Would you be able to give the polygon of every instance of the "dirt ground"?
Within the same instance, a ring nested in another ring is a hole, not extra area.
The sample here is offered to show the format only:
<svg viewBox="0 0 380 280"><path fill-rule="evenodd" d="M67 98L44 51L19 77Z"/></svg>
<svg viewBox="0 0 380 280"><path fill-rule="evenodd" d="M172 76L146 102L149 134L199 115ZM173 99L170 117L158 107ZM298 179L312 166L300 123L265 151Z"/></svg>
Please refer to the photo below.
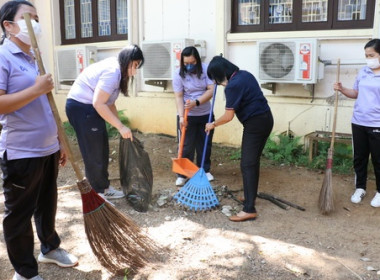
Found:
<svg viewBox="0 0 380 280"><path fill-rule="evenodd" d="M59 177L59 200L57 220L57 228L62 240L62 247L79 257L79 265L73 268L60 268L54 265L40 264L40 274L45 280L66 279L87 279L92 280L115 279L161 279L165 280L184 279L277 279L312 279L321 280L380 279L380 209L372 208L369 204L375 192L375 182L369 179L367 195L361 204L353 205L350 201L350 196L353 190L354 177L333 174L333 186L336 198L335 203L337 209L333 214L326 216L320 214L317 207L317 201L324 176L323 172L311 171L305 168L273 165L262 160L262 166L259 191L277 196L305 208L305 212L292 208L285 210L264 199L257 199L258 220L241 223L231 223L221 209L231 206L232 211L241 211L241 206L224 192L225 186L237 197L242 195L242 184L238 160L231 160L230 155L237 150L214 144L212 155L212 170L215 180L211 183L216 191L220 204L220 208L202 213L194 213L175 204L170 198L176 193L175 176L171 171L171 158L176 158L176 145L175 138L162 135L151 135L137 134L150 156L154 175L153 198L152 205L147 213L136 212L124 199L115 202L117 208L130 217L144 229L155 242L168 249L168 253L160 262L151 264L140 270L138 274L125 277L112 275L100 265L90 249L84 230L80 196L75 184L76 178L70 164L61 169ZM0 248L0 280L10 280L14 273L7 256L1 227ZM118 140L111 140L110 177L114 186L120 187L118 160ZM35 256L39 254L39 242L36 236ZM0 203L0 213L3 214L3 202ZM77 152L77 146L73 144L73 150Z"/></svg>

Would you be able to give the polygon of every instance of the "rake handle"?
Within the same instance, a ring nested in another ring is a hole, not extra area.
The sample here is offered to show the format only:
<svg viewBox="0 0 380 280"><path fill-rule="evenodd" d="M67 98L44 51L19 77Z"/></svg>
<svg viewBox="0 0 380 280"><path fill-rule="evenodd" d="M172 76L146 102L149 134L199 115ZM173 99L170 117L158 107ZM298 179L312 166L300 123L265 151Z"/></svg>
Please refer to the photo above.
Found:
<svg viewBox="0 0 380 280"><path fill-rule="evenodd" d="M187 129L185 125L187 125L187 121L189 110L189 108L185 108L184 115L184 124L181 129L180 142L178 153L178 158L182 158L184 144L186 132L186 128ZM189 103L189 100L187 100L186 103Z"/></svg>
<svg viewBox="0 0 380 280"><path fill-rule="evenodd" d="M215 100L216 92L217 88L217 84L214 84L214 88L212 100L211 107L208 120L208 123L210 123L212 118L213 111ZM203 169L205 158L207 147L208 140L209 136L209 132L207 133L206 134L205 141L203 149L201 164L201 168Z"/></svg>
<svg viewBox="0 0 380 280"><path fill-rule="evenodd" d="M339 91L335 90L334 110L333 122L332 133L332 134L330 146L330 150L333 151L334 147L335 134L336 128L337 117L338 99L338 92ZM340 79L340 58L339 60L338 58L337 63L336 82L338 83Z"/></svg>
<svg viewBox="0 0 380 280"><path fill-rule="evenodd" d="M56 105L51 91L46 94L58 129L58 135L60 140L63 145L68 156L70 162L78 179L79 180L83 180L83 175L78 165L75 163L71 147L70 147L68 139L63 127L58 111L57 107ZM23 15L26 22L27 27L35 57L38 65L40 75L45 75L46 73L42 60L39 49L35 34L32 26L30 14L25 12Z"/></svg>

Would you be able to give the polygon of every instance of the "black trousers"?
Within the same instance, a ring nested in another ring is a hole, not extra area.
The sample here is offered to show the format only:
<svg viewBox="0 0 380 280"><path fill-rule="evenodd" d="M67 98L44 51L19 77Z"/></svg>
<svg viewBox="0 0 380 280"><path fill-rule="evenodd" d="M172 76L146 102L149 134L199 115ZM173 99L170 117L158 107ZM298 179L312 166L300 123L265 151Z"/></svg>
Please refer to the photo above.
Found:
<svg viewBox="0 0 380 280"><path fill-rule="evenodd" d="M380 128L368 127L352 124L352 131L353 143L354 157L353 161L355 173L355 182L356 188L366 189L367 175L367 170L369 159L370 154L371 156L372 162L374 169L376 181L377 192L380 192Z"/></svg>
<svg viewBox="0 0 380 280"><path fill-rule="evenodd" d="M6 153L1 161L1 167L3 174L3 184L5 200L5 213L3 221L4 236L9 258L16 272L27 278L31 278L38 275L38 266L34 255L34 235L31 220L33 215L38 237L41 243L41 252L44 254L59 247L60 243L60 239L55 229L55 221L57 206L57 185L58 165L60 153L58 152L49 156L37 158L31 158L12 160L7 160Z"/></svg>
<svg viewBox="0 0 380 280"><path fill-rule="evenodd" d="M203 152L206 134L205 131L205 126L209 119L209 115L204 115L202 116L188 116L187 122L188 124L186 129L184 146L183 149L182 157L193 161L196 153L196 165L200 168L201 164ZM211 164L211 157L212 141L214 130L212 130L209 135L207 143L205 159L203 168L206 173L210 172ZM179 119L177 115L177 137L179 140L181 136L181 132L179 124ZM212 121L214 120L214 116L212 116ZM179 175L177 176L184 177L186 176Z"/></svg>
<svg viewBox="0 0 380 280"><path fill-rule="evenodd" d="M80 150L84 163L86 177L95 191L99 193L104 193L104 190L110 186L108 169L109 159L109 150L108 133L107 133L105 120L98 114L92 104L84 104L72 99L67 99L66 106L66 113L70 123L73 127L76 133Z"/></svg>
<svg viewBox="0 0 380 280"><path fill-rule="evenodd" d="M256 213L255 203L258 190L260 167L260 158L266 142L273 128L273 118L270 111L257 116L253 116L243 123L244 128L243 133L241 151L241 170L243 179L244 195L245 199L244 204L243 211L249 213Z"/></svg>

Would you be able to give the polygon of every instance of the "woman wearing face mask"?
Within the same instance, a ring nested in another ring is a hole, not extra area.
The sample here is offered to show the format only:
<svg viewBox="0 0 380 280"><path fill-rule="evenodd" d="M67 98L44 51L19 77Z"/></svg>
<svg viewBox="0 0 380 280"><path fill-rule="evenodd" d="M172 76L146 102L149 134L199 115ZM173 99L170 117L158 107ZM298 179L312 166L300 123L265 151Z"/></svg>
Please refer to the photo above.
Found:
<svg viewBox="0 0 380 280"><path fill-rule="evenodd" d="M201 165L204 144L206 135L204 129L204 127L208 120L211 107L209 101L212 97L213 93L213 83L206 75L207 69L207 65L202 63L197 49L191 46L183 49L181 56L180 66L173 75L173 89L175 93L175 98L177 110L177 129L178 140L180 137L180 128L186 124L186 135L183 150L182 157L193 161L195 152L197 155L196 161L197 167ZM211 132L208 140L204 165L204 170L209 181L215 180L213 176L210 172L211 162L210 158L212 145L213 132ZM176 186L180 187L184 185L187 179L184 175L177 174ZM184 113L185 108L189 109L187 124L184 123Z"/></svg>
<svg viewBox="0 0 380 280"><path fill-rule="evenodd" d="M129 78L136 74L136 70L142 66L144 62L143 54L140 48L136 45L132 45L125 48L119 53L118 57L111 57L90 65L79 75L70 90L66 105L66 113L70 123L73 127L76 133L80 150L84 161L85 169L85 174L91 185L98 194L107 199L116 199L124 197L124 193L110 186L108 170L109 156L109 147L108 136L106 128L106 121L118 130L122 137L133 139L131 130L122 123L118 116L117 109L115 103L120 91L126 96L128 96L128 88Z"/></svg>
<svg viewBox="0 0 380 280"><path fill-rule="evenodd" d="M66 155L60 147L56 124L46 94L52 90L54 86L51 74L40 76L31 47L23 14L30 13L33 27L36 34L40 33L37 12L31 3L27 1L8 1L0 9L0 22L3 33L0 48L0 123L2 127L0 138L0 162L2 174L5 203L5 210L3 222L4 237L9 258L15 270L13 280L24 279L43 279L39 276L37 262L34 256L34 238L31 220L34 215L35 225L41 245L41 251L37 261L57 264L63 267L69 267L77 264L78 259L60 248L60 239L55 229L55 221L57 206L57 177L59 164L64 165L66 161Z"/></svg>
<svg viewBox="0 0 380 280"><path fill-rule="evenodd" d="M361 69L356 78L354 85L352 89L343 87L341 83L334 83L334 89L339 91L346 96L350 98L356 99L352 119L352 130L354 157L353 162L356 178L356 189L351 198L351 203L360 203L362 199L366 194L367 168L370 154L371 156L376 178L377 191L370 204L374 207L380 207L380 113L380 39L372 39L364 47L367 65Z"/></svg>

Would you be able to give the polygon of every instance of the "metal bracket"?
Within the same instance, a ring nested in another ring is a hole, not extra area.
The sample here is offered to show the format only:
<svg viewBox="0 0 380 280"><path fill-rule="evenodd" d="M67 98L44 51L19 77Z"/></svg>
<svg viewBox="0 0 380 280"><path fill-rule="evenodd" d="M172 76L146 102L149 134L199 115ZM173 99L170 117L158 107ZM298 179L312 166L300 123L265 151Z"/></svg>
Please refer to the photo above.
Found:
<svg viewBox="0 0 380 280"><path fill-rule="evenodd" d="M273 93L271 94L275 94L276 92L276 83L263 83L265 84L261 84L261 87L265 89L269 90Z"/></svg>
<svg viewBox="0 0 380 280"><path fill-rule="evenodd" d="M147 80L146 79L145 84L154 86L163 87L165 91L167 88L168 81L166 80Z"/></svg>

